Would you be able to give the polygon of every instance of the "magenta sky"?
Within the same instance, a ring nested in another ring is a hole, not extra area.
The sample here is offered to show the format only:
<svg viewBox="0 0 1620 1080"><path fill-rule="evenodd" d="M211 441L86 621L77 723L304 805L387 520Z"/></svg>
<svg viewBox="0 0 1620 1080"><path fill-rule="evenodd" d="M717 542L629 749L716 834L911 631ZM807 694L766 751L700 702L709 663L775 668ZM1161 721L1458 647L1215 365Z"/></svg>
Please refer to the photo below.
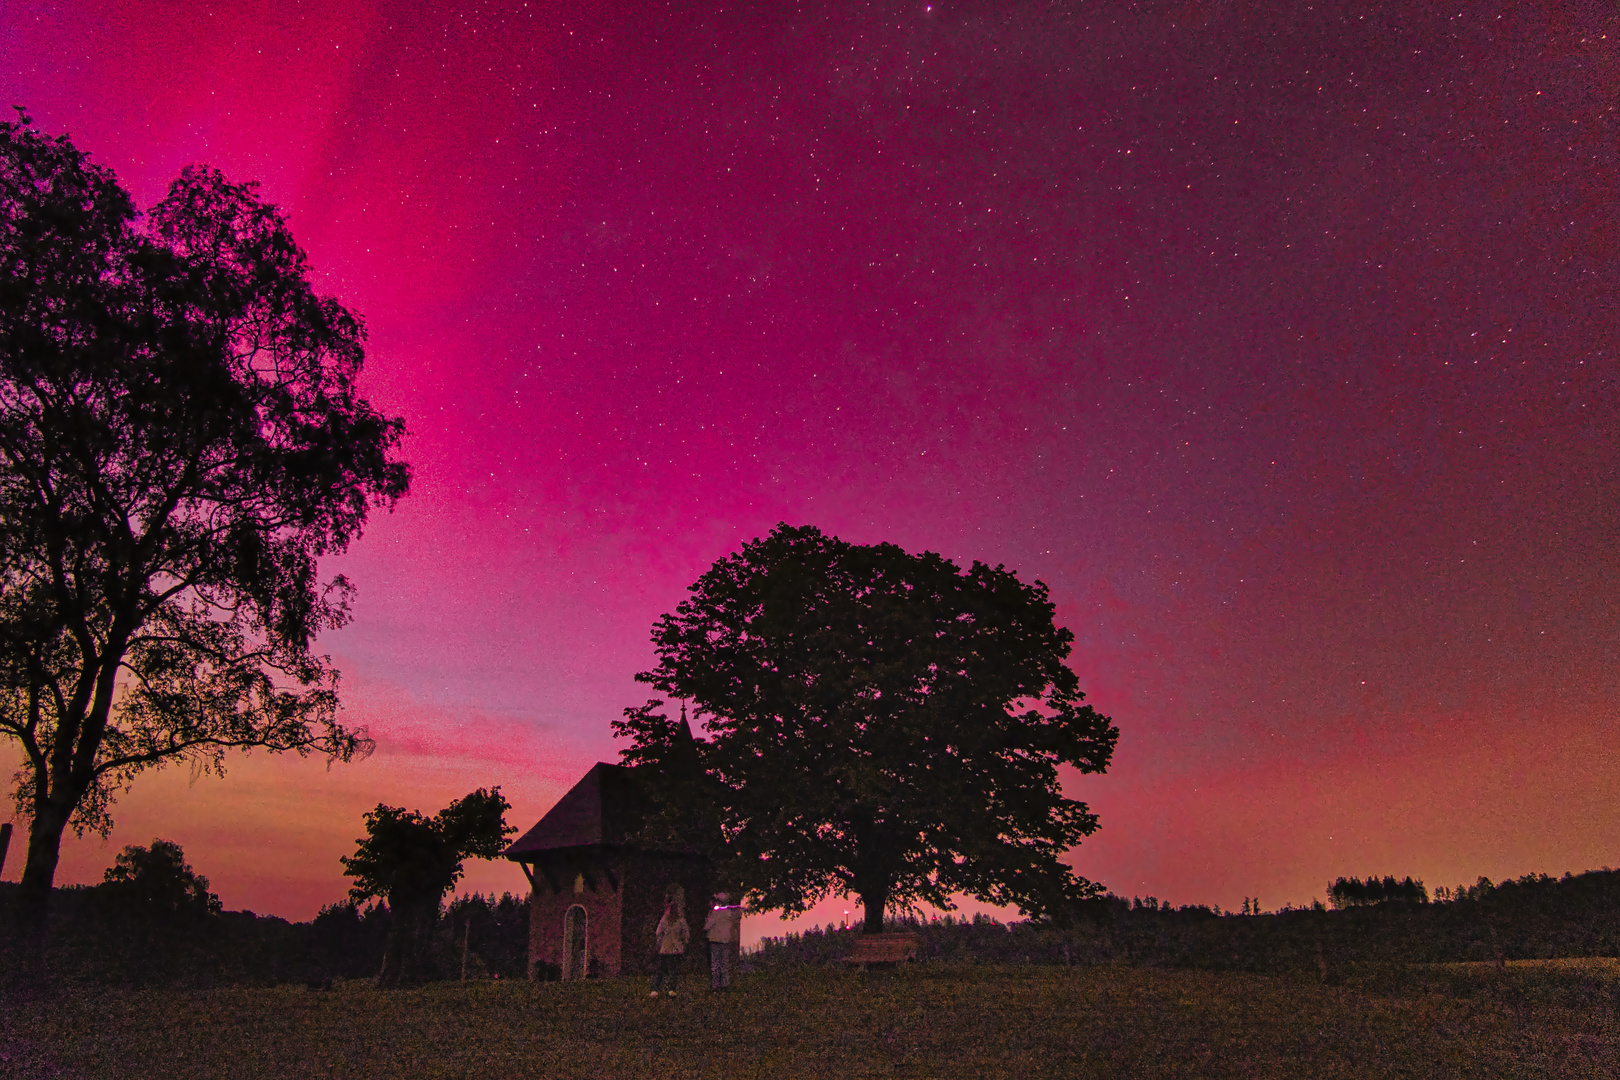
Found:
<svg viewBox="0 0 1620 1080"><path fill-rule="evenodd" d="M1620 21L1608 3L1366 4L1349 16L1293 2L809 5L834 14L785 14L786 5L302 3L15 3L0 9L0 89L114 169L145 206L188 161L212 163L285 207L323 285L369 320L369 393L408 422L414 493L337 564L361 589L354 625L326 642L347 676L351 719L370 724L382 748L357 767L249 759L224 780L144 778L120 804L114 840L69 843L61 881L96 881L121 844L176 839L229 905L305 919L347 887L338 865L377 800L434 810L477 785L502 784L524 829L594 761L615 758L608 721L648 695L631 676L651 664L648 629L710 562L781 521L999 564L1050 584L1090 698L1123 732L1114 770L1071 787L1104 817L1076 865L1115 890L1183 903L1308 902L1337 874L1413 874L1437 884L1619 862L1620 487L1617 483ZM475 868L474 887L517 888L515 870Z"/></svg>

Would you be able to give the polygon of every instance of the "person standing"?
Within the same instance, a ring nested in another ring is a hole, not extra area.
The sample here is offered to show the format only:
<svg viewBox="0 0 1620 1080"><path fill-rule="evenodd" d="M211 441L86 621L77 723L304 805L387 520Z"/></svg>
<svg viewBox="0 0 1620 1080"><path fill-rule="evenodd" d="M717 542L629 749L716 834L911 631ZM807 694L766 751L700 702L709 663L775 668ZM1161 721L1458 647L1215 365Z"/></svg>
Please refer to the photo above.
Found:
<svg viewBox="0 0 1620 1080"><path fill-rule="evenodd" d="M706 922L706 931L709 943L711 966L711 991L725 991L731 983L733 959L740 942L741 904L732 904L729 893L715 893L713 905Z"/></svg>
<svg viewBox="0 0 1620 1080"><path fill-rule="evenodd" d="M664 910L656 929L656 936L659 954L659 964L652 983L651 997L658 997L661 989L669 996L676 996L676 982L680 965L689 943L689 930L680 896L672 893L667 897Z"/></svg>

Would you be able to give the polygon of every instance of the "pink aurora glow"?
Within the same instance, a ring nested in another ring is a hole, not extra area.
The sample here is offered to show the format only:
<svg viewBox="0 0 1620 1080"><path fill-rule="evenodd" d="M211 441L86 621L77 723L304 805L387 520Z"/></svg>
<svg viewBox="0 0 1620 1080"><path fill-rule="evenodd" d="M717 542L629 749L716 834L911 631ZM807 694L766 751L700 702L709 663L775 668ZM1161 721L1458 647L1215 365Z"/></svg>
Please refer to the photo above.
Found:
<svg viewBox="0 0 1620 1080"><path fill-rule="evenodd" d="M1366 18L1193 4L1084 5L1073 11L891 3L833 16L637 5L495 5L22 3L0 11L0 75L7 97L114 168L144 205L191 160L254 179L286 210L322 284L369 320L368 392L409 423L415 492L337 564L361 589L354 624L326 642L348 676L350 713L379 736L379 754L348 769L252 757L223 781L154 775L122 800L112 844L69 843L61 881L95 881L121 844L175 838L231 905L303 919L345 891L338 864L377 800L432 810L477 785L503 784L525 828L593 762L615 758L607 722L648 695L631 677L651 662L647 630L711 561L782 520L1008 566L1051 585L1091 699L1125 734L1111 775L1072 784L1104 817L1076 866L1119 891L1182 903L1307 902L1336 874L1413 873L1433 884L1612 863L1620 766L1602 736L1616 724L1616 250L1615 16L1376 5ZM515 869L478 866L469 886L518 889Z"/></svg>

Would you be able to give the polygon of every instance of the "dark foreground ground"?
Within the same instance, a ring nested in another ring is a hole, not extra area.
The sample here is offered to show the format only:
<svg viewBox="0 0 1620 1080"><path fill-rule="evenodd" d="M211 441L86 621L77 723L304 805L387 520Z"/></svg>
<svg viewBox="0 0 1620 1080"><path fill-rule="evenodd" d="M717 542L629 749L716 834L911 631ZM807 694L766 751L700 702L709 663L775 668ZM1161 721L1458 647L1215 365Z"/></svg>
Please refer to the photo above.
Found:
<svg viewBox="0 0 1620 1080"><path fill-rule="evenodd" d="M297 987L62 991L0 1003L0 1077L422 1078L437 1077L633 1077L637 1078L1054 1077L1607 1077L1620 1076L1620 961L1580 960L1478 965L1357 967L1335 986L1299 977L1185 970L929 964L870 974L820 967L745 975L728 996L709 995L694 978L677 1000L648 1000L645 979L535 984L512 982L442 983L411 991L380 992L364 981L341 982L328 992Z"/></svg>

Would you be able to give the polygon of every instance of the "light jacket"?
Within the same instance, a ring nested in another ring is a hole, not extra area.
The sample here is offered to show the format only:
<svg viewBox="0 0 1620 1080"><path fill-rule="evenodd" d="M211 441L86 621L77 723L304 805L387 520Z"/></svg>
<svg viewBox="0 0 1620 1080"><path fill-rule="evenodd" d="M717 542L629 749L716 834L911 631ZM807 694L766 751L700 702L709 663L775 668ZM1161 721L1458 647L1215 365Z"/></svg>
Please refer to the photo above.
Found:
<svg viewBox="0 0 1620 1080"><path fill-rule="evenodd" d="M659 953L664 955L685 953L689 939L689 928L683 914L665 911L657 926L656 935Z"/></svg>
<svg viewBox="0 0 1620 1080"><path fill-rule="evenodd" d="M706 920L706 932L710 943L729 943L738 939L742 914L740 905L718 907L711 910Z"/></svg>

